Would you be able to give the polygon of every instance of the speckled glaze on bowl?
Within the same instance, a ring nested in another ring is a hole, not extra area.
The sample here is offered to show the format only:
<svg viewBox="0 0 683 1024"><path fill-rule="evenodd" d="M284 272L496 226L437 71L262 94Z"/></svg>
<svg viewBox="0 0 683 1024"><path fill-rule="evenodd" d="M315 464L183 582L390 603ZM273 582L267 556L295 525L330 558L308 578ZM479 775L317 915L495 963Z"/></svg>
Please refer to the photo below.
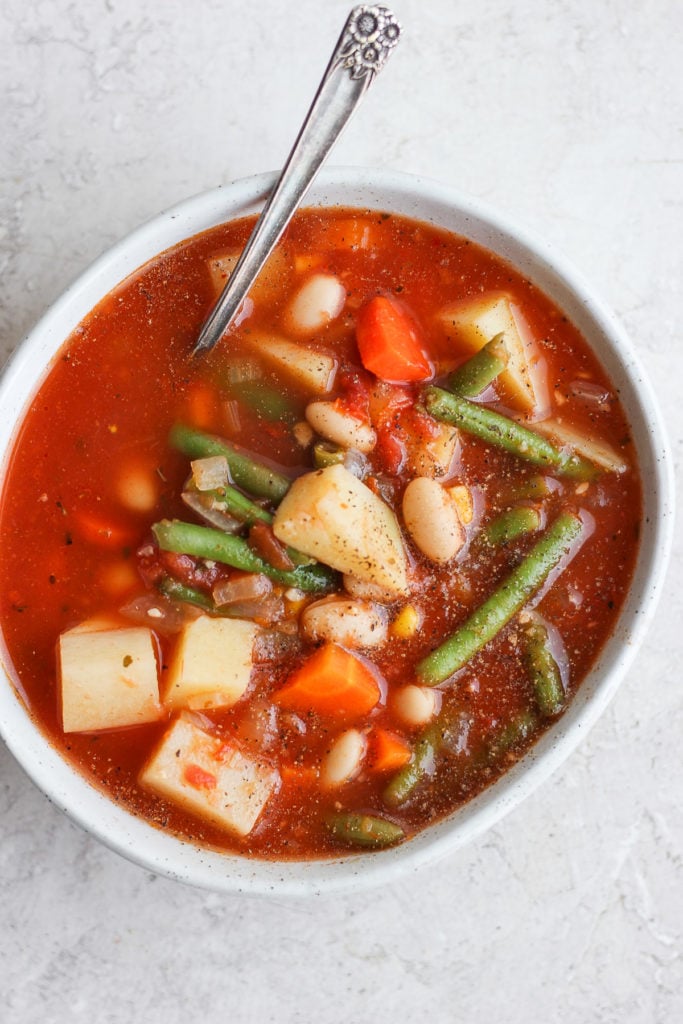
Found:
<svg viewBox="0 0 683 1024"><path fill-rule="evenodd" d="M470 238L508 260L554 300L585 335L617 388L633 431L644 485L643 531L634 580L615 631L565 714L506 775L462 808L398 848L313 862L274 862L248 859L204 849L163 833L113 803L61 758L33 721L22 699L9 682L6 650L0 650L4 670L0 675L0 733L19 763L53 803L109 847L151 871L217 891L300 896L359 889L396 879L453 851L487 829L537 787L567 757L605 709L629 667L653 617L665 570L673 533L673 479L671 459L656 403L630 342L615 318L577 273L543 242L532 238L502 216L444 185L418 177L357 168L324 170L311 190L306 205L338 205L385 210L430 222ZM18 349L4 371L0 386L0 448L4 467L23 415L64 340L96 303L132 271L163 250L216 224L258 211L273 184L275 176L268 174L245 179L187 200L135 231L96 261L50 309Z"/></svg>

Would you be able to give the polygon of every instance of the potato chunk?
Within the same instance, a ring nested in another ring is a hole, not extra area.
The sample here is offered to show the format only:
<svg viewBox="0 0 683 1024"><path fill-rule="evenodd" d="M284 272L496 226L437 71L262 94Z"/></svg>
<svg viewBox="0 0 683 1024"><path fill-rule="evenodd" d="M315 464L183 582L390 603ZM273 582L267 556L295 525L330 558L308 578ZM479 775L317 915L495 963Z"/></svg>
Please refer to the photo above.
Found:
<svg viewBox="0 0 683 1024"><path fill-rule="evenodd" d="M164 703L172 708L187 707L195 710L231 706L241 698L248 686L252 668L252 648L259 629L252 623L244 620L215 618L201 616L185 626L181 634L172 659L163 696Z"/></svg>
<svg viewBox="0 0 683 1024"><path fill-rule="evenodd" d="M528 325L521 311L505 293L490 293L452 305L441 312L440 318L447 332L452 333L473 352L478 350L492 338L502 332L509 357L508 365L498 379L504 397L525 413L539 415L547 410L549 403L548 391L541 357Z"/></svg>
<svg viewBox="0 0 683 1024"><path fill-rule="evenodd" d="M316 394L326 394L331 390L336 375L337 361L332 355L280 337L255 333L246 336L247 340L256 352L270 365L284 374L294 383Z"/></svg>
<svg viewBox="0 0 683 1024"><path fill-rule="evenodd" d="M252 830L279 781L279 774L267 765L245 756L236 747L205 731L182 715L170 728L140 775L140 784L150 789L189 812L239 836L246 836Z"/></svg>
<svg viewBox="0 0 683 1024"><path fill-rule="evenodd" d="M157 720L162 712L159 700L158 674L153 634L145 627L104 629L79 627L60 636L58 647L61 693L62 724L65 732L96 731L134 725Z"/></svg>
<svg viewBox="0 0 683 1024"><path fill-rule="evenodd" d="M342 465L338 464L299 477L285 496L275 515L273 529L278 539L342 572L362 581L378 584L395 595L407 594L409 590L407 573L408 563L399 525L391 509L375 494Z"/></svg>

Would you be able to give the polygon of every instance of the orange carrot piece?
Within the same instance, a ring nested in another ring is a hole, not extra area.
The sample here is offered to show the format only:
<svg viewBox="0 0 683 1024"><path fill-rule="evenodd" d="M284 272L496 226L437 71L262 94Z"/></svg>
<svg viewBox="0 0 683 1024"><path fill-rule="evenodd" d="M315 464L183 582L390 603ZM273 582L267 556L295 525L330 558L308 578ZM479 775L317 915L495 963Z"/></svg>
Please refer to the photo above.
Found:
<svg viewBox="0 0 683 1024"><path fill-rule="evenodd" d="M410 746L407 741L386 729L376 728L370 735L369 740L368 763L373 770L380 772L398 770L410 761L412 754Z"/></svg>
<svg viewBox="0 0 683 1024"><path fill-rule="evenodd" d="M202 381L197 381L192 386L185 399L186 417L191 424L199 429L209 430L215 422L217 413L218 398L212 386Z"/></svg>
<svg viewBox="0 0 683 1024"><path fill-rule="evenodd" d="M381 295L375 297L359 310L356 326L356 338L363 366L381 379L392 382L408 382L423 381L433 377L433 368L425 351L420 327L404 307L391 297Z"/></svg>
<svg viewBox="0 0 683 1024"><path fill-rule="evenodd" d="M298 669L294 671L287 682L274 696L275 702L283 708L304 713L312 711L324 716L349 719L361 718L376 705L380 697L379 685L371 669L361 660L343 648L333 643L328 643L320 648Z"/></svg>
<svg viewBox="0 0 683 1024"><path fill-rule="evenodd" d="M297 765L283 763L279 768L281 779L283 784L298 790L308 788L318 784L319 772L317 766Z"/></svg>
<svg viewBox="0 0 683 1024"><path fill-rule="evenodd" d="M128 547L137 540L137 533L133 528L124 526L96 513L77 508L72 510L75 531L79 537L95 545L106 548Z"/></svg>

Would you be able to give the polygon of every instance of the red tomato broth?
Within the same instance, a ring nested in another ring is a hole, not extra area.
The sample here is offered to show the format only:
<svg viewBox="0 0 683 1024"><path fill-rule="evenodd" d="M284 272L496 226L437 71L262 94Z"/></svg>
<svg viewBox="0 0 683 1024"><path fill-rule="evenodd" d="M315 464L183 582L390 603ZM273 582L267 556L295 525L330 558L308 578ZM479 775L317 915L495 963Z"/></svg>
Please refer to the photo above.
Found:
<svg viewBox="0 0 683 1024"><path fill-rule="evenodd" d="M284 765L281 787L250 834L241 840L173 806L137 785L139 773L169 721L91 734L62 734L54 651L59 634L91 616L108 615L123 626L120 608L146 590L135 551L149 541L151 524L162 517L193 520L179 497L189 460L167 446L168 431L179 418L226 438L222 367L232 348L250 358L249 332L263 330L285 334L278 321L298 278L294 272L233 334L202 362L189 356L201 324L216 297L206 267L207 259L242 246L253 223L249 219L214 228L158 256L107 296L74 332L35 398L19 433L4 485L0 522L5 556L0 567L1 621L17 687L38 725L77 768L131 811L178 835L215 847L274 858L331 856L341 851L322 820L331 806L386 815L381 796L386 780L365 766L359 776L331 795L317 788L317 766L340 728L324 717L284 718L261 752L267 762ZM340 361L334 397L360 411L374 379L360 367L354 340L354 311L376 294L395 294L426 329L432 359L453 358L453 346L433 314L453 301L486 292L507 291L521 308L546 358L551 394L562 394L562 414L577 428L588 428L629 457L630 469L624 474L603 473L584 493L576 494L576 481L564 479L543 506L550 522L562 505L589 510L598 523L594 534L538 604L538 612L560 627L568 661L571 697L612 630L634 568L641 501L628 427L616 395L603 407L570 393L572 380L587 379L611 390L603 371L584 340L553 303L508 264L469 241L401 217L350 211L302 211L289 228L282 246L288 259L314 253L314 271L337 275L347 289L347 307L314 339ZM391 692L414 677L414 666L478 606L535 540L522 537L501 550L478 549L470 528L467 552L454 566L435 567L408 541L423 625L412 639L393 638L377 653L365 652L386 682L389 694L358 727L366 732L377 727L415 739L420 729L406 729L391 710ZM534 700L520 651L518 624L514 621L444 689L444 704L465 717L470 751L480 749L493 729ZM426 782L412 801L387 813L409 835L451 811L495 779L528 745L527 741L492 765L447 754L439 775ZM463 434L452 479L487 493L483 523L505 507L512 482L536 476L540 470ZM219 735L237 739L245 750L259 746L242 728L252 699L267 700L314 648L301 642L286 659L255 666L248 694L233 708L201 713ZM240 407L240 446L299 475L311 466L288 426ZM116 489L119 461L135 456L148 466L157 486L155 505L143 513L123 508ZM396 471L396 454L379 447L369 457L377 490L398 508L407 479ZM162 678L173 650L173 637L159 636ZM311 395L288 385L298 419ZM123 568L121 590L112 595L103 583ZM266 367L263 380L276 388L282 381ZM197 412L196 388L201 390L201 416ZM417 397L419 384L402 389Z"/></svg>

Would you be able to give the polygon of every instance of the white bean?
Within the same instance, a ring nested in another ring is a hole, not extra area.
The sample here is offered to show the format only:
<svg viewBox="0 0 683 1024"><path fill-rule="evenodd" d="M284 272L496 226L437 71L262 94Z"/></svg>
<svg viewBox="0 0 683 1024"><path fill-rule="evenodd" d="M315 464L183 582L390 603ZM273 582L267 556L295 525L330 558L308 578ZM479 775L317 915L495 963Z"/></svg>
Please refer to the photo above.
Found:
<svg viewBox="0 0 683 1024"><path fill-rule="evenodd" d="M304 637L314 642L322 640L337 643L346 647L357 648L367 648L379 646L386 641L388 629L387 614L385 609L366 601L348 600L332 597L307 605L301 616L301 630Z"/></svg>
<svg viewBox="0 0 683 1024"><path fill-rule="evenodd" d="M408 684L394 692L391 698L391 704L394 711L407 726L422 726L428 724L439 710L441 702L441 694L433 689L412 684Z"/></svg>
<svg viewBox="0 0 683 1024"><path fill-rule="evenodd" d="M346 299L346 291L339 279L331 275L315 274L304 283L290 304L287 314L287 319L290 327L299 332L309 334L321 329L331 320L337 317L343 309Z"/></svg>
<svg viewBox="0 0 683 1024"><path fill-rule="evenodd" d="M134 512L145 513L151 512L158 499L158 480L150 470L141 465L130 463L123 471L117 481L117 490L118 498L124 506Z"/></svg>
<svg viewBox="0 0 683 1024"><path fill-rule="evenodd" d="M336 788L348 781L359 772L366 747L366 741L364 735L356 729L350 729L337 737L322 761L320 773L320 782L324 788Z"/></svg>
<svg viewBox="0 0 683 1024"><path fill-rule="evenodd" d="M445 563L452 559L460 550L465 540L465 533L461 523L456 506L451 497L437 481L431 478L417 477L409 483L404 493L402 509L405 522L415 544L430 560L440 563Z"/></svg>
<svg viewBox="0 0 683 1024"><path fill-rule="evenodd" d="M307 420L313 429L322 437L344 448L355 448L362 452L370 452L376 444L376 433L371 426L336 408L335 403L321 401L311 403L307 406L305 415Z"/></svg>
<svg viewBox="0 0 683 1024"><path fill-rule="evenodd" d="M393 592L376 583L369 581L363 580L346 573L343 577L344 589L354 598L375 602L386 603L390 603L396 600L396 591Z"/></svg>

